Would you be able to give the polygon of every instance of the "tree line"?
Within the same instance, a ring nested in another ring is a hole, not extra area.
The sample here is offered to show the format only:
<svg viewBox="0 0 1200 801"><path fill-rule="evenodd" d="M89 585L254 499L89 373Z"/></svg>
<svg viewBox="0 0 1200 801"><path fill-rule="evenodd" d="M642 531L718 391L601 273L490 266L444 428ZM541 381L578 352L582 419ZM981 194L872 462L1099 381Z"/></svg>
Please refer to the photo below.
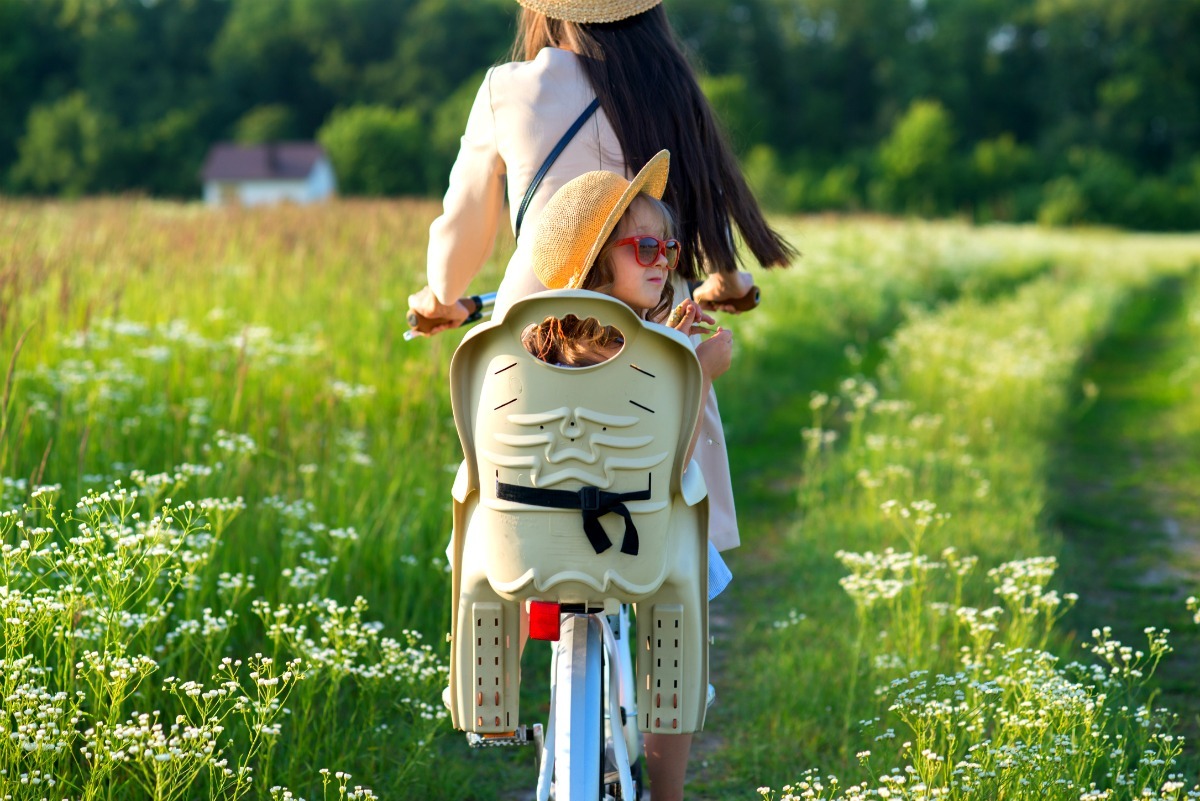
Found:
<svg viewBox="0 0 1200 801"><path fill-rule="evenodd" d="M781 211L870 210L1063 224L1101 223L1151 229L1190 229L1200 222L1200 0L666 0L666 6L759 196L768 207ZM485 68L507 58L518 8L514 0L0 0L0 189L9 194L60 195L124 192L187 198L199 196L199 171L208 147L216 141L320 140L332 155L343 194L441 194L468 110Z"/></svg>

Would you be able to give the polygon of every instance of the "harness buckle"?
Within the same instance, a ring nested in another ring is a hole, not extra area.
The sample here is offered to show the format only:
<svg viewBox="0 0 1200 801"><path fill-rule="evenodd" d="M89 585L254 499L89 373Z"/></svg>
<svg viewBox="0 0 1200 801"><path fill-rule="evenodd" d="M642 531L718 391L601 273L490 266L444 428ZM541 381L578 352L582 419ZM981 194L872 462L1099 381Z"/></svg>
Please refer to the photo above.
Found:
<svg viewBox="0 0 1200 801"><path fill-rule="evenodd" d="M579 490L580 504L581 511L597 511L600 507L600 488L592 486L584 486Z"/></svg>

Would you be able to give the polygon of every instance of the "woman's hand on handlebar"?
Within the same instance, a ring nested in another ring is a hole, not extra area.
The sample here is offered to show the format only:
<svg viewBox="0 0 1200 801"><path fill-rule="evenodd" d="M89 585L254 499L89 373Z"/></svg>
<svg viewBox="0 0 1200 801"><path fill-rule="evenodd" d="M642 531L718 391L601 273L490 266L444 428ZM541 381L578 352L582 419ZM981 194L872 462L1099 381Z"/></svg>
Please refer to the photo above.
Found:
<svg viewBox="0 0 1200 801"><path fill-rule="evenodd" d="M752 308L757 304L757 297L752 301L748 300L752 295L755 288L752 275L748 272L719 272L710 274L703 283L696 287L692 294L703 309L737 314Z"/></svg>
<svg viewBox="0 0 1200 801"><path fill-rule="evenodd" d="M417 335L430 336L462 325L471 312L461 301L450 304L443 304L436 297L430 288L426 286L408 298L409 310L408 316L410 328ZM414 313L418 322L413 325Z"/></svg>

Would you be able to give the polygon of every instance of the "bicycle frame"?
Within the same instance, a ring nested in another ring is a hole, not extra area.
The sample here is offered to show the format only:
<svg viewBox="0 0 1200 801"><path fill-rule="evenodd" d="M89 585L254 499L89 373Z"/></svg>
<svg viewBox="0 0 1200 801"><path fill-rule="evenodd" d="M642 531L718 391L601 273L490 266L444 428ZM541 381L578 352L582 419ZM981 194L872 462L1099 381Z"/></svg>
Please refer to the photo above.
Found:
<svg viewBox="0 0 1200 801"><path fill-rule="evenodd" d="M621 799L636 799L636 791L631 766L637 760L640 750L637 745L631 754L628 740L632 729L636 744L635 710L622 697L631 698L632 669L628 646L619 643L605 615L567 612L562 615L559 640L553 652L549 719L541 749L537 801L549 801L552 782L560 801L597 798L608 781L603 763L611 758ZM622 609L621 628L628 630L627 618Z"/></svg>

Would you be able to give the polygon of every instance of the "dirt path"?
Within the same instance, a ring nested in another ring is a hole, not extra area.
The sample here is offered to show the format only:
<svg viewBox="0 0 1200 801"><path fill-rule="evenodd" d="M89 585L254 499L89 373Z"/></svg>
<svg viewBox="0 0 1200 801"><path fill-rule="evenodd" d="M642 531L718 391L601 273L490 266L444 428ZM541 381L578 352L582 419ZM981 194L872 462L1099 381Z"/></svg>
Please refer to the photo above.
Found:
<svg viewBox="0 0 1200 801"><path fill-rule="evenodd" d="M1067 431L1052 478L1053 516L1064 536L1063 585L1082 597L1070 620L1080 641L1089 641L1092 628L1109 625L1120 640L1136 648L1145 645L1145 626L1169 627L1175 652L1165 659L1157 674L1164 704L1180 713L1184 731L1192 740L1200 731L1200 638L1184 600L1200 591L1200 401L1200 376L1179 378L1191 356L1182 300L1188 282L1168 279L1134 298L1122 312L1110 336L1098 347L1082 378L1097 389L1095 400Z"/></svg>

